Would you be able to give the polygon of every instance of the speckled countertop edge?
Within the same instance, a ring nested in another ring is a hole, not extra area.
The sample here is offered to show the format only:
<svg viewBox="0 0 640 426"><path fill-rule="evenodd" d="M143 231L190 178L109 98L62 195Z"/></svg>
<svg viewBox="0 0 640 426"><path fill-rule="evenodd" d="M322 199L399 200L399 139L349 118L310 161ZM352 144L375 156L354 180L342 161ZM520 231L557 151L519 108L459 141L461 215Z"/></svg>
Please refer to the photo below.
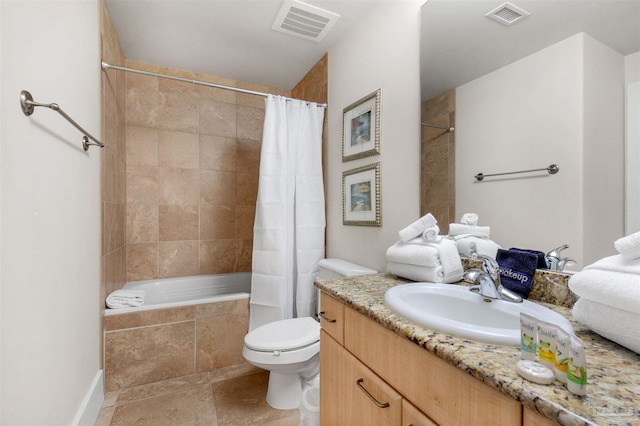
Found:
<svg viewBox="0 0 640 426"><path fill-rule="evenodd" d="M550 385L540 385L522 379L515 371L515 364L520 358L519 348L481 343L455 337L419 326L392 313L384 304L384 293L391 287L410 282L387 274L377 274L364 276L316 281L318 288L398 334L440 357L479 380L512 397L526 406L564 425L590 425L597 424L640 425L640 356L594 333L584 326L574 321L569 308L542 302L537 302L563 315L571 320L577 336L583 340L586 350L589 382L587 397L579 397L569 392L563 384L557 381Z"/></svg>

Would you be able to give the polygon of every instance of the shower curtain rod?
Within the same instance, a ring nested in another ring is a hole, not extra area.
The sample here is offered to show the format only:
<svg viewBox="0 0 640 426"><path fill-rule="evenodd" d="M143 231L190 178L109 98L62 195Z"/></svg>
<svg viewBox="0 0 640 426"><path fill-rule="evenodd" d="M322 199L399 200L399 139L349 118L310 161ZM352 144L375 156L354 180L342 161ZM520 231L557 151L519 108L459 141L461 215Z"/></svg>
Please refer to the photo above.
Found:
<svg viewBox="0 0 640 426"><path fill-rule="evenodd" d="M169 79L200 85L238 92L266 97L272 94L262 92L239 88L191 79L152 72L131 68L114 65L108 63L104 61L101 61L101 66L103 70L114 69L122 71L136 73L151 76ZM321 107L326 108L328 104L320 104L316 104ZM294 98L284 97L288 100L299 100ZM312 102L302 100L305 102L310 103Z"/></svg>

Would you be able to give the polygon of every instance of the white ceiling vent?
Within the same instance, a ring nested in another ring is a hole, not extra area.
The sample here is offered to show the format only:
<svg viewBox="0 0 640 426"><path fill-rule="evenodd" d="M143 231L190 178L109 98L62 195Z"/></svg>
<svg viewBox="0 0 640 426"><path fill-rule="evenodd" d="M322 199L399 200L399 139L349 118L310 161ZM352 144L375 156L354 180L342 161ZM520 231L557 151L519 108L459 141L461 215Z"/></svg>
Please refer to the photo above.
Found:
<svg viewBox="0 0 640 426"><path fill-rule="evenodd" d="M296 0L285 0L272 27L272 29L286 33L295 36L319 42L324 38L331 28L340 17L340 15Z"/></svg>
<svg viewBox="0 0 640 426"><path fill-rule="evenodd" d="M528 12L516 6L509 2L506 2L496 8L485 15L487 17L503 24L509 26L525 18L530 15Z"/></svg>

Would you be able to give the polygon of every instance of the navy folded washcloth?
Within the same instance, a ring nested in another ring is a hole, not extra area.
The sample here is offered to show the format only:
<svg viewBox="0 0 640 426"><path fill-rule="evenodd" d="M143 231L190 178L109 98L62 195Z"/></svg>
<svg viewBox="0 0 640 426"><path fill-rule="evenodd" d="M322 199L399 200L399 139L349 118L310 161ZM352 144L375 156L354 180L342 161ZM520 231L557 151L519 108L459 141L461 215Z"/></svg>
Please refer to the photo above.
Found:
<svg viewBox="0 0 640 426"><path fill-rule="evenodd" d="M524 298L528 298L531 288L539 257L534 254L519 250L507 250L499 249L496 256L496 260L500 267L501 283L504 287L518 294Z"/></svg>
<svg viewBox="0 0 640 426"><path fill-rule="evenodd" d="M523 249L512 247L510 250L523 252L533 254L537 257L537 269L548 269L548 265L546 261L546 254L540 251L528 249Z"/></svg>

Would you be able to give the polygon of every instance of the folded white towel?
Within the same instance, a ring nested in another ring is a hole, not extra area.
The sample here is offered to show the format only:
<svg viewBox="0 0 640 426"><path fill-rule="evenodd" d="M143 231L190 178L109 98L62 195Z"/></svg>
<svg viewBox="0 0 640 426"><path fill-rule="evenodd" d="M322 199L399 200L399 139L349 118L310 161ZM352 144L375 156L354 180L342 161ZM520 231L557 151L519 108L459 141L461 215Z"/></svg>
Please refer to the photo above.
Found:
<svg viewBox="0 0 640 426"><path fill-rule="evenodd" d="M616 249L625 259L629 260L640 259L640 231L618 239L614 242L614 246Z"/></svg>
<svg viewBox="0 0 640 426"><path fill-rule="evenodd" d="M462 256L472 258L474 253L487 256L495 259L497 255L497 252L500 246L492 240L485 238L467 235L459 235L454 238L459 254Z"/></svg>
<svg viewBox="0 0 640 426"><path fill-rule="evenodd" d="M440 230L438 226L439 225L433 225L425 230L422 234L422 237L425 241L430 242L438 241L439 240L439 236Z"/></svg>
<svg viewBox="0 0 640 426"><path fill-rule="evenodd" d="M398 241L387 249L386 256L387 261L391 262L431 267L441 266L440 258L438 249L432 245L427 243L422 237L418 237L407 242Z"/></svg>
<svg viewBox="0 0 640 426"><path fill-rule="evenodd" d="M613 256L605 257L583 268L586 270L593 269L597 269L606 271L621 272L640 275L640 259L628 260L621 255L615 255Z"/></svg>
<svg viewBox="0 0 640 426"><path fill-rule="evenodd" d="M478 215L474 213L464 213L460 220L461 225L462 224L476 226L478 222Z"/></svg>
<svg viewBox="0 0 640 426"><path fill-rule="evenodd" d="M450 283L458 281L462 279L463 269L459 253L455 242L447 238L442 238L437 242L429 243L437 248L444 275L444 282Z"/></svg>
<svg viewBox="0 0 640 426"><path fill-rule="evenodd" d="M640 315L623 310L618 309L590 300L581 297L575 304L572 311L574 318L579 322L588 327L596 333L625 347L637 353L640 353Z"/></svg>
<svg viewBox="0 0 640 426"><path fill-rule="evenodd" d="M445 278L442 266L432 267L428 267L392 262L388 262L387 267L387 271L392 274L415 281L422 281L440 283L445 282Z"/></svg>
<svg viewBox="0 0 640 426"><path fill-rule="evenodd" d="M476 226L464 224L456 223L451 223L449 226L449 236L468 235L490 238L490 227L486 226Z"/></svg>
<svg viewBox="0 0 640 426"><path fill-rule="evenodd" d="M107 307L114 309L120 308L131 307L137 307L143 305L144 303L145 292L141 290L129 290L122 289L111 292L106 299L106 303Z"/></svg>
<svg viewBox="0 0 640 426"><path fill-rule="evenodd" d="M437 224L435 217L431 213L427 213L427 214L410 225L400 231L399 230L399 234L400 240L405 242L412 239L422 235L425 230Z"/></svg>
<svg viewBox="0 0 640 426"><path fill-rule="evenodd" d="M640 315L640 279L638 275L619 272L605 271L597 269L586 269L572 275L568 283L570 289L579 296L609 306Z"/></svg>

